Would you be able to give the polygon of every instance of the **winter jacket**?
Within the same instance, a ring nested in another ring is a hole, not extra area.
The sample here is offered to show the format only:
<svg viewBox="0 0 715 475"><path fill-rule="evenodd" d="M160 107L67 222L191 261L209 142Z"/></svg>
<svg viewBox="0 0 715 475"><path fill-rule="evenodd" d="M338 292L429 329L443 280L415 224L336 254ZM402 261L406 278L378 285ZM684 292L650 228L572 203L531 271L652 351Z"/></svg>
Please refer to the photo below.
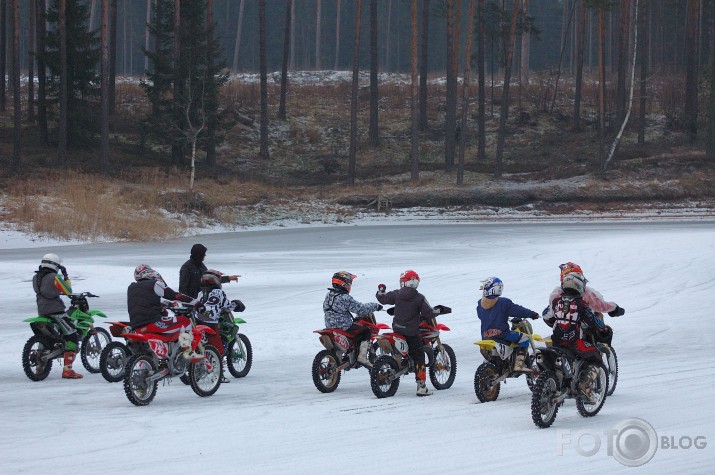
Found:
<svg viewBox="0 0 715 475"><path fill-rule="evenodd" d="M618 307L616 303L607 301L603 297L599 292L587 286L582 297L584 302L595 312L607 313L613 311ZM551 311L551 304L554 300L562 295L563 291L560 287L556 287L549 296L549 307L546 315L552 316Z"/></svg>
<svg viewBox="0 0 715 475"><path fill-rule="evenodd" d="M197 299L204 305L205 309L199 316L199 320L205 323L214 324L219 322L223 313L225 313L236 310L236 304L230 300L222 289L207 289L201 291Z"/></svg>
<svg viewBox="0 0 715 475"><path fill-rule="evenodd" d="M337 328L346 330L352 326L353 322L353 313L359 316L365 315L378 310L379 306L377 303L361 303L354 299L350 294L343 290L329 289L324 301L323 306L326 328Z"/></svg>
<svg viewBox="0 0 715 475"><path fill-rule="evenodd" d="M33 277L33 288L36 294L36 299L39 315L44 315L57 314L65 312L66 308L64 303L60 297L62 295L70 295L72 291L68 281L65 281L61 275L47 268L42 268L37 271Z"/></svg>
<svg viewBox="0 0 715 475"><path fill-rule="evenodd" d="M481 298L476 307L478 317L481 322L481 328L482 338L492 339L502 334L507 334L511 331L507 320L514 317L523 319L528 318L538 317L537 313L529 309L516 304L507 298L499 297L493 307L489 308L484 308Z"/></svg>
<svg viewBox="0 0 715 475"><path fill-rule="evenodd" d="M192 297L196 298L201 290L201 277L207 269L206 265L202 261L192 257L185 262L180 269L179 292Z"/></svg>
<svg viewBox="0 0 715 475"><path fill-rule="evenodd" d="M590 307L582 297L572 297L567 294L563 294L552 301L550 306L551 310L551 315L544 316L544 321L553 328L552 343L556 346L570 348L576 347L577 342L583 339L584 333L588 331L595 333L597 335L606 335L607 331L602 320L596 316Z"/></svg>
<svg viewBox="0 0 715 475"><path fill-rule="evenodd" d="M161 320L163 312L163 308L161 302L162 298L169 300L177 300L189 303L195 300L180 293L176 292L167 286L163 281L154 279L142 279L129 285L127 292L127 304L131 327L138 328Z"/></svg>
<svg viewBox="0 0 715 475"><path fill-rule="evenodd" d="M395 310L392 328L395 332L405 336L414 336L418 334L419 325L422 319L429 319L435 317L435 312L424 296L415 289L410 287L404 287L386 293L378 292L376 295L377 300L382 304L395 304Z"/></svg>

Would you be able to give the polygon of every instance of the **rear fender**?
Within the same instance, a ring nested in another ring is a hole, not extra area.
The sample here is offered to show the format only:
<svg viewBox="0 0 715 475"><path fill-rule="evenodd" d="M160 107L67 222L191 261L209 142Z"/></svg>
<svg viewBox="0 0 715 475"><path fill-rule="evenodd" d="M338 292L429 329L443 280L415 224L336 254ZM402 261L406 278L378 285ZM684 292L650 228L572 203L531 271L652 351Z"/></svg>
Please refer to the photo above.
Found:
<svg viewBox="0 0 715 475"><path fill-rule="evenodd" d="M213 329L205 325L197 325L195 329L196 332L207 333L213 335L217 334L216 333Z"/></svg>
<svg viewBox="0 0 715 475"><path fill-rule="evenodd" d="M493 340L480 340L473 343L478 346L482 349L488 351L492 350L495 348L496 342Z"/></svg>
<svg viewBox="0 0 715 475"><path fill-rule="evenodd" d="M146 342L150 340L151 338L149 335L141 333L126 333L119 335L119 336L128 340L140 342Z"/></svg>
<svg viewBox="0 0 715 475"><path fill-rule="evenodd" d="M328 350L333 350L334 346L332 341L329 335L325 334L321 334L319 338L320 341L323 346Z"/></svg>

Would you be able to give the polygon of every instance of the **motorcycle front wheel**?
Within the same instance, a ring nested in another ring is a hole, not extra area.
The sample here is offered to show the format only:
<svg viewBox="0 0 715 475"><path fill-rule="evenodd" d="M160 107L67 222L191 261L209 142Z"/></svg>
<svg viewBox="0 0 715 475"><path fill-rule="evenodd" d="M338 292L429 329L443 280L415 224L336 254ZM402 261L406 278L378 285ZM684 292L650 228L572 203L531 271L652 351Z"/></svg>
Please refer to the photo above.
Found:
<svg viewBox="0 0 715 475"><path fill-rule="evenodd" d="M49 345L45 339L35 335L28 340L24 346L22 354L22 363L23 369L28 378L34 381L40 381L46 379L51 370L53 359L43 360L43 357L51 352Z"/></svg>
<svg viewBox="0 0 715 475"><path fill-rule="evenodd" d="M226 353L226 360L229 371L234 377L239 378L245 377L250 371L252 364L252 346L247 336L239 333L237 338L233 341L231 343Z"/></svg>
<svg viewBox="0 0 715 475"><path fill-rule="evenodd" d="M607 396L611 396L615 391L618 380L618 359L617 354L614 348L609 347L609 354L607 355L602 353L604 364L606 365L608 372L608 389Z"/></svg>
<svg viewBox="0 0 715 475"><path fill-rule="evenodd" d="M90 333L83 338L80 350L81 359L84 366L89 373L98 373L101 371L100 360L103 349L112 341L109 332L103 328L94 328L94 334Z"/></svg>
<svg viewBox="0 0 715 475"><path fill-rule="evenodd" d="M500 390L500 383L494 384L494 381L500 376L496 366L488 362L484 362L476 369L474 380L474 387L475 393L480 402L482 403L495 401L498 397Z"/></svg>
<svg viewBox="0 0 715 475"><path fill-rule="evenodd" d="M127 364L124 379L124 387L125 393L130 402L138 406L144 406L149 404L154 398L157 392L158 386L158 381L149 381L148 378L156 372L156 367L154 361L148 355L140 354L136 354L131 357Z"/></svg>
<svg viewBox="0 0 715 475"><path fill-rule="evenodd" d="M577 397L576 404L577 409L580 415L584 417L594 417L602 408L608 393L608 371L602 363L590 363L582 366L581 373L587 372L594 368L597 375L595 380L590 389L589 397L582 394Z"/></svg>
<svg viewBox="0 0 715 475"><path fill-rule="evenodd" d="M217 349L211 345L207 345L204 350L205 357L204 360L190 364L188 374L192 389L198 396L205 397L213 395L218 389L221 383L221 378L223 374L223 362Z"/></svg>
<svg viewBox="0 0 715 475"><path fill-rule="evenodd" d="M453 350L449 345L443 344L441 351L437 348L432 362L429 368L429 374L432 385L438 390L449 389L454 382L456 375L457 367L456 356Z"/></svg>
<svg viewBox="0 0 715 475"><path fill-rule="evenodd" d="M547 428L552 425L557 415L560 404L556 400L559 393L557 380L555 375L549 371L544 371L539 376L536 381L532 395L531 408L532 419L536 426L543 428Z"/></svg>
<svg viewBox="0 0 715 475"><path fill-rule="evenodd" d="M111 383L115 383L120 381L124 378L126 362L131 352L124 343L117 341L112 341L103 349L100 358L100 367L101 373L105 380Z"/></svg>
<svg viewBox="0 0 715 475"><path fill-rule="evenodd" d="M341 373L338 369L339 363L335 353L326 349L319 352L315 357L312 364L312 377L314 384L319 391L325 393L329 393L335 391L340 383L341 377Z"/></svg>
<svg viewBox="0 0 715 475"><path fill-rule="evenodd" d="M391 397L395 394L399 386L400 378L394 376L398 371L398 364L392 356L388 355L383 355L377 359L370 370L370 380L372 390L376 397L381 398Z"/></svg>

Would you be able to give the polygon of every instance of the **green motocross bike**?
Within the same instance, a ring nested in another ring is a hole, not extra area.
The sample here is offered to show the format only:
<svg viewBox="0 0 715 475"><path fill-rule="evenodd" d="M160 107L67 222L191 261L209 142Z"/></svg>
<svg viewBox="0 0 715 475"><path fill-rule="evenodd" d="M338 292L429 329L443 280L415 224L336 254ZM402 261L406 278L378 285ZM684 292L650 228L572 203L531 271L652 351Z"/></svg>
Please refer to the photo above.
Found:
<svg viewBox="0 0 715 475"><path fill-rule="evenodd" d="M233 317L230 313L223 316L219 322L219 331L224 348L224 352L228 369L233 376L237 378L245 377L249 373L252 363L252 346L247 336L239 332L239 325L247 322L239 317Z"/></svg>
<svg viewBox="0 0 715 475"><path fill-rule="evenodd" d="M52 318L37 316L23 320L29 323L34 335L25 343L22 354L22 363L23 369L28 378L34 381L44 380L49 374L52 367L53 359L61 358L66 350L61 330L56 322ZM108 331L103 328L94 328L95 317L107 318L105 314L98 310L90 310L87 298L99 297L89 292L68 295L71 303L66 313L81 339L77 349L86 370L91 373L100 373L100 356L104 347L111 342L111 337Z"/></svg>

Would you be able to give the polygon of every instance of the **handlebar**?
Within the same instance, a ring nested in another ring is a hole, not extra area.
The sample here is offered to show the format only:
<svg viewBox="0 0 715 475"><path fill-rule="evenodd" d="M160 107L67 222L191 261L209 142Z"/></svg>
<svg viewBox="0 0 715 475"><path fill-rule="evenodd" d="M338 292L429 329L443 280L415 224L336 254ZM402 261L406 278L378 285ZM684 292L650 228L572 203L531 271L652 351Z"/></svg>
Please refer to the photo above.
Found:
<svg viewBox="0 0 715 475"><path fill-rule="evenodd" d="M72 298L79 298L86 297L95 298L99 298L99 296L91 293L92 292L81 292L83 293L75 294L70 294L69 297Z"/></svg>

